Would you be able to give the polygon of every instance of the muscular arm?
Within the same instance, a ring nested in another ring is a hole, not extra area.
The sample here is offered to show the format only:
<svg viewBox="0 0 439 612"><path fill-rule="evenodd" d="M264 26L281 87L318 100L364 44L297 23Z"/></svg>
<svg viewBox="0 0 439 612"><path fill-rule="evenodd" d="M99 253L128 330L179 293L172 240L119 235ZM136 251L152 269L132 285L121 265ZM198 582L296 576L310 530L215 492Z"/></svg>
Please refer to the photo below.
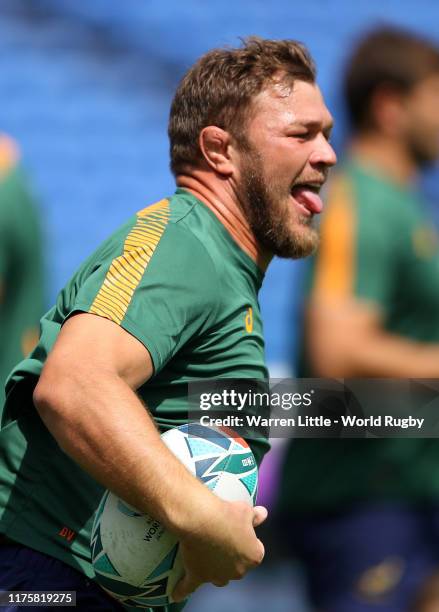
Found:
<svg viewBox="0 0 439 612"><path fill-rule="evenodd" d="M379 308L371 302L362 302L354 298L333 300L320 297L313 299L309 305L306 324L308 357L315 375L325 377L368 377L435 378L439 376L439 344L431 344L416 342L388 332L384 329Z"/></svg>
<svg viewBox="0 0 439 612"><path fill-rule="evenodd" d="M179 488L189 487L194 506L205 498L205 489L166 448L149 414L134 391L152 376L153 367L149 353L139 341L115 324L102 318L83 313L70 318L63 327L55 346L48 359L34 394L34 402L43 420L62 448L68 454L98 481L140 510L151 514L176 531L191 516L179 516L186 510L178 502L181 495ZM162 479L163 472L170 478Z"/></svg>
<svg viewBox="0 0 439 612"><path fill-rule="evenodd" d="M90 314L80 313L66 321L45 365L34 395L34 402L42 419L63 450L99 482L141 511L158 519L180 538L187 571L186 581L177 593L179 598L184 597L203 582L225 584L228 580L241 577L251 567L258 564L263 556L263 546L256 538L253 527L265 519L265 511L223 501L216 497L179 462L164 444L151 418L134 391L153 375L153 366L149 353L139 341L114 323ZM213 557L212 565L204 562Z"/></svg>

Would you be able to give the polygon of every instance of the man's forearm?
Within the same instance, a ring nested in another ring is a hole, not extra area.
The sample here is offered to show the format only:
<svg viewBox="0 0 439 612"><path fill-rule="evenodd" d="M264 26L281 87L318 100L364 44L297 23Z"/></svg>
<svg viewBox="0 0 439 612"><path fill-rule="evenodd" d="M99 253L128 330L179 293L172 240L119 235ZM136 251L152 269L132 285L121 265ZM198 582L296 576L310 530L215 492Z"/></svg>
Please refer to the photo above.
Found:
<svg viewBox="0 0 439 612"><path fill-rule="evenodd" d="M142 512L149 513L177 535L195 528L194 521L203 521L204 509L216 501L214 497L180 462L168 449L162 441L153 421L137 396L124 381L111 373L95 372L88 367L76 371L67 377L57 379L55 388L48 377L44 378L37 387L34 396L36 406L44 422L63 450L96 480Z"/></svg>
<svg viewBox="0 0 439 612"><path fill-rule="evenodd" d="M410 378L439 378L439 344L430 344L417 342L395 335L383 332L374 337L359 339L357 350L352 350L351 355L352 370L355 376Z"/></svg>
<svg viewBox="0 0 439 612"><path fill-rule="evenodd" d="M320 339L319 356L314 355L313 362L317 374L326 377L360 377L417 378L439 378L439 344L430 344L417 342L395 335L380 331L371 334L339 336L337 342L328 338L326 342Z"/></svg>

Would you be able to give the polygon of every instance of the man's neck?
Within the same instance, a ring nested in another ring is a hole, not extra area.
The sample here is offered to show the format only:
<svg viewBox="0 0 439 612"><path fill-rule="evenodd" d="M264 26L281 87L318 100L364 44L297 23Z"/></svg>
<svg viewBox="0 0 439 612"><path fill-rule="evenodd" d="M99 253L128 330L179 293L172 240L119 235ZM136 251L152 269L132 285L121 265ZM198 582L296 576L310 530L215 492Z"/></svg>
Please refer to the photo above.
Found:
<svg viewBox="0 0 439 612"><path fill-rule="evenodd" d="M375 132L370 133L358 135L352 139L350 149L351 154L363 164L377 170L382 176L387 178L392 181L405 187L411 183L415 176L418 169L416 164L403 142L397 139Z"/></svg>
<svg viewBox="0 0 439 612"><path fill-rule="evenodd" d="M184 188L210 208L224 226L241 249L249 255L262 271L265 271L272 257L257 241L246 217L227 182L214 176L210 173L202 170L194 170L189 173L177 175L176 182L178 187Z"/></svg>

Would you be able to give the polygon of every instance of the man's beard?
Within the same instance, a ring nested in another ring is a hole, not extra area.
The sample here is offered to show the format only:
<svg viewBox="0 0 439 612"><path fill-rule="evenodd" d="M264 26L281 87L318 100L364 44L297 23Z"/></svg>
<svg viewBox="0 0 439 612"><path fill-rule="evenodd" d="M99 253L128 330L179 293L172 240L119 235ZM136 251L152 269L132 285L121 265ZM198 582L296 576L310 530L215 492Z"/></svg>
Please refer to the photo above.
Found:
<svg viewBox="0 0 439 612"><path fill-rule="evenodd" d="M247 149L243 155L244 162L241 174L241 188L238 194L239 199L254 234L259 243L273 254L283 258L299 259L308 256L316 250L319 241L316 229L312 227L312 217L303 216L295 211L285 186L270 184L264 179L262 162L257 152Z"/></svg>

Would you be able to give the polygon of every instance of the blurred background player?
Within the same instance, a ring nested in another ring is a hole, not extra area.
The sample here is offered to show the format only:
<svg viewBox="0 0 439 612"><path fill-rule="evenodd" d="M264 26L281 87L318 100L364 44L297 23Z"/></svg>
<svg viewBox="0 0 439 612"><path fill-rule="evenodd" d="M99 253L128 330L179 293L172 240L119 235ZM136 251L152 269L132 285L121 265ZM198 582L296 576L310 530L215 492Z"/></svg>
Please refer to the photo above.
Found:
<svg viewBox="0 0 439 612"><path fill-rule="evenodd" d="M322 220L320 248L311 269L300 375L316 377L439 377L439 255L437 233L413 185L418 172L439 156L439 51L432 44L402 30L381 28L373 31L357 45L345 72L344 91L353 132L346 156L329 189L329 201ZM290 550L305 563L312 604L321 612L355 612L374 610L401 612L409 609L419 585L439 566L439 445L436 439L314 440L304 439L291 442L284 467L280 504L288 533Z"/></svg>
<svg viewBox="0 0 439 612"><path fill-rule="evenodd" d="M4 401L4 383L13 366L33 349L38 339L38 324L43 310L42 240L35 206L27 185L27 181L19 164L19 153L13 140L0 133L0 407Z"/></svg>

